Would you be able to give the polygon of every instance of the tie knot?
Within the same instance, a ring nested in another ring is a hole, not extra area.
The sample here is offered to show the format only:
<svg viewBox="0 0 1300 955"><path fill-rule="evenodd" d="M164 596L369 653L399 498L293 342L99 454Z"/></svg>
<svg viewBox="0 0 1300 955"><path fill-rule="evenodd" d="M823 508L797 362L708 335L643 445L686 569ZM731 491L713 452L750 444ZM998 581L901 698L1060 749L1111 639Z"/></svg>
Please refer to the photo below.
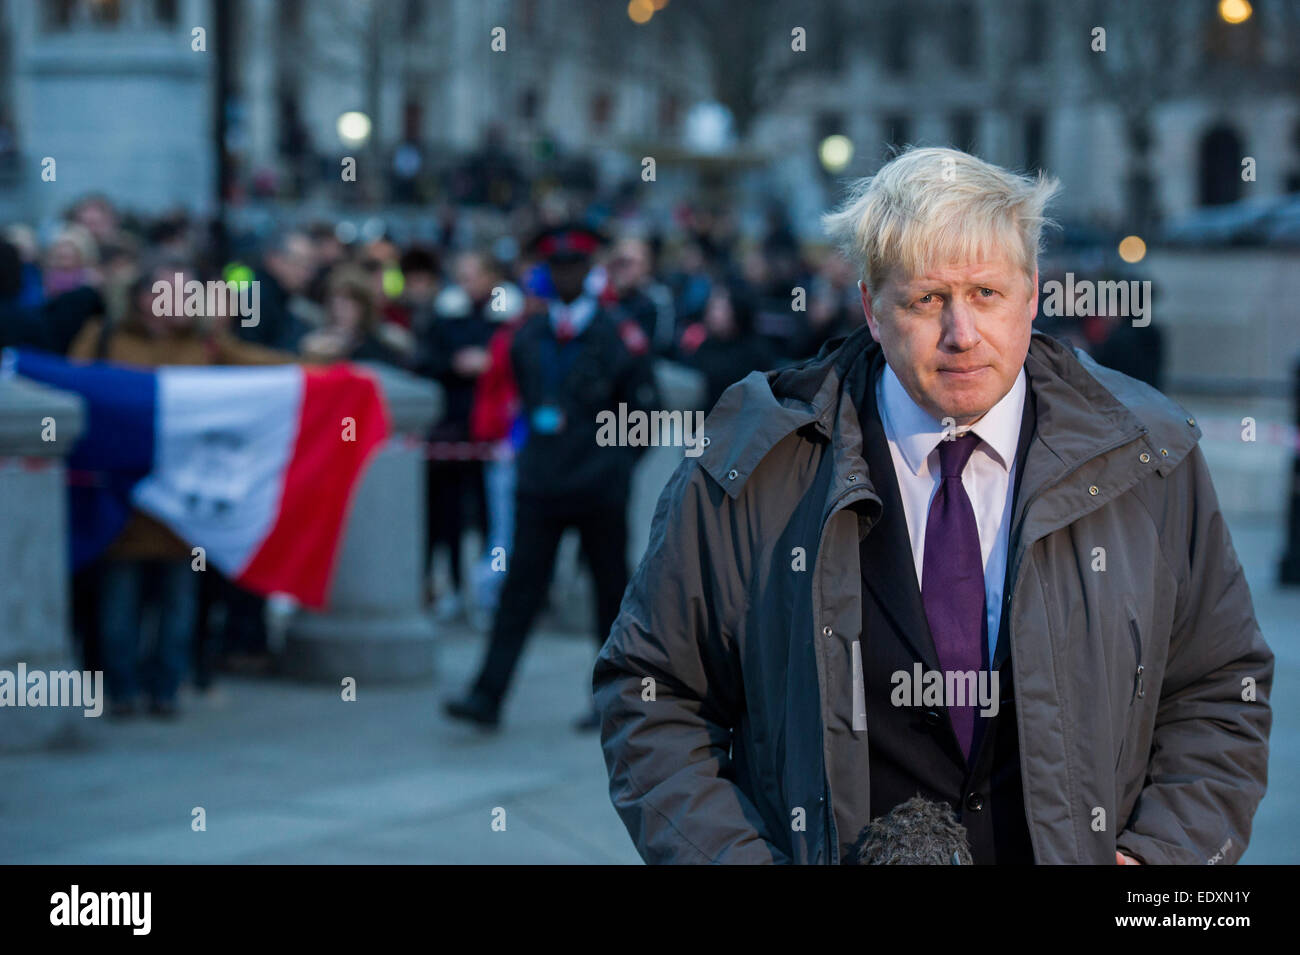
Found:
<svg viewBox="0 0 1300 955"><path fill-rule="evenodd" d="M955 438L941 440L939 445L941 477L946 478L960 476L971 455L981 439L972 431L968 431Z"/></svg>

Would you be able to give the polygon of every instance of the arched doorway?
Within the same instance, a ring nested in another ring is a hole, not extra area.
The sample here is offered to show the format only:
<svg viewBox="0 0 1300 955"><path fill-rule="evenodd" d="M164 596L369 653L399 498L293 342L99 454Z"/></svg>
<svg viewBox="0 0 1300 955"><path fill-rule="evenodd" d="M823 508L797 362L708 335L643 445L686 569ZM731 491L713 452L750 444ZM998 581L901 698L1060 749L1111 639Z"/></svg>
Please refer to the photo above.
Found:
<svg viewBox="0 0 1300 955"><path fill-rule="evenodd" d="M1199 162L1199 187L1200 205L1205 206L1221 205L1233 202L1241 197L1241 161L1244 157L1244 149L1240 138L1235 130L1225 124L1220 124L1207 131L1201 139Z"/></svg>

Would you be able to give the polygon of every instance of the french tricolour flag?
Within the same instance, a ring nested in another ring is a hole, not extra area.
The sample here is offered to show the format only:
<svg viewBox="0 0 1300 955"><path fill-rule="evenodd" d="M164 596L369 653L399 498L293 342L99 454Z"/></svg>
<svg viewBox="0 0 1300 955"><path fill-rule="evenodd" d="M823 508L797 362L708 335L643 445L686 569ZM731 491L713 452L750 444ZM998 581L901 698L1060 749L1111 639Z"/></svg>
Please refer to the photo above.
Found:
<svg viewBox="0 0 1300 955"><path fill-rule="evenodd" d="M71 490L72 562L78 568L101 554L126 523L133 506L155 517L190 545L204 548L207 562L243 586L260 593L283 592L316 609L324 606L351 496L372 451L386 439L391 428L377 383L353 366L167 367L143 369L103 362L75 363L36 350L8 349L3 360L5 372L80 394L86 401L87 425L66 459Z"/></svg>

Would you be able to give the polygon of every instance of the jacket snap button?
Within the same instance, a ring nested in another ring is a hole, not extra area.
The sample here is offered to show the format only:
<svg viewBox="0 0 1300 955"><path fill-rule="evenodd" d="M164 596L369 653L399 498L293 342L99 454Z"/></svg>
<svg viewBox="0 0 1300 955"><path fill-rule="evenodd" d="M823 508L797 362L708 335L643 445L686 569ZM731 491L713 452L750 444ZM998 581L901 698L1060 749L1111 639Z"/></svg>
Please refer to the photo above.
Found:
<svg viewBox="0 0 1300 955"><path fill-rule="evenodd" d="M710 443L710 439L707 435L701 438L701 446L708 447Z"/></svg>
<svg viewBox="0 0 1300 955"><path fill-rule="evenodd" d="M1187 419L1187 423L1191 426L1195 426L1195 422L1194 418L1189 418Z"/></svg>
<svg viewBox="0 0 1300 955"><path fill-rule="evenodd" d="M1168 451L1167 450L1162 448L1160 452L1162 456L1166 456L1168 455Z"/></svg>
<svg viewBox="0 0 1300 955"><path fill-rule="evenodd" d="M1095 485L1089 486L1089 494L1095 496L1099 493L1099 488Z"/></svg>
<svg viewBox="0 0 1300 955"><path fill-rule="evenodd" d="M825 626L822 631L824 636L830 637L832 634L832 628L828 626Z"/></svg>
<svg viewBox="0 0 1300 955"><path fill-rule="evenodd" d="M847 479L849 483L854 483L858 480L858 476L855 474L850 474Z"/></svg>
<svg viewBox="0 0 1300 955"><path fill-rule="evenodd" d="M924 722L929 726L933 727L938 725L941 720L940 714L934 710L925 711L924 718Z"/></svg>
<svg viewBox="0 0 1300 955"><path fill-rule="evenodd" d="M966 808L972 811L980 811L983 806L982 797L977 793L969 793L966 799Z"/></svg>
<svg viewBox="0 0 1300 955"><path fill-rule="evenodd" d="M738 471L735 469L733 469L728 472L728 480L735 480L738 476Z"/></svg>
<svg viewBox="0 0 1300 955"><path fill-rule="evenodd" d="M1140 461L1143 463L1148 463L1150 460L1150 456L1148 452L1143 452L1140 456Z"/></svg>

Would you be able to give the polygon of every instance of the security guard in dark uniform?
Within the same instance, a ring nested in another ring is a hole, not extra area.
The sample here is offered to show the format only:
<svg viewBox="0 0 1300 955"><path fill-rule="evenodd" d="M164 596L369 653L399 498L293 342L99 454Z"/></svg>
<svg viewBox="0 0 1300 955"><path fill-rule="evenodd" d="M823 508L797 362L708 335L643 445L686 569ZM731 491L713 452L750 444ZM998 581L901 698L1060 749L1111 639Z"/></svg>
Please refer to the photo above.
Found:
<svg viewBox="0 0 1300 955"><path fill-rule="evenodd" d="M567 528L576 528L595 583L597 648L604 643L616 616L627 582L627 508L632 467L644 448L598 445L598 416L601 412L648 411L658 405L648 340L637 322L603 306L587 285L593 255L604 242L598 232L576 225L543 231L531 245L545 263L554 292L545 309L527 319L514 335L510 355L528 434L517 458L516 512L513 546L486 657L470 693L445 704L448 715L487 727L498 726L501 705L529 631L548 591L559 540ZM593 731L600 723L593 707L574 726Z"/></svg>

